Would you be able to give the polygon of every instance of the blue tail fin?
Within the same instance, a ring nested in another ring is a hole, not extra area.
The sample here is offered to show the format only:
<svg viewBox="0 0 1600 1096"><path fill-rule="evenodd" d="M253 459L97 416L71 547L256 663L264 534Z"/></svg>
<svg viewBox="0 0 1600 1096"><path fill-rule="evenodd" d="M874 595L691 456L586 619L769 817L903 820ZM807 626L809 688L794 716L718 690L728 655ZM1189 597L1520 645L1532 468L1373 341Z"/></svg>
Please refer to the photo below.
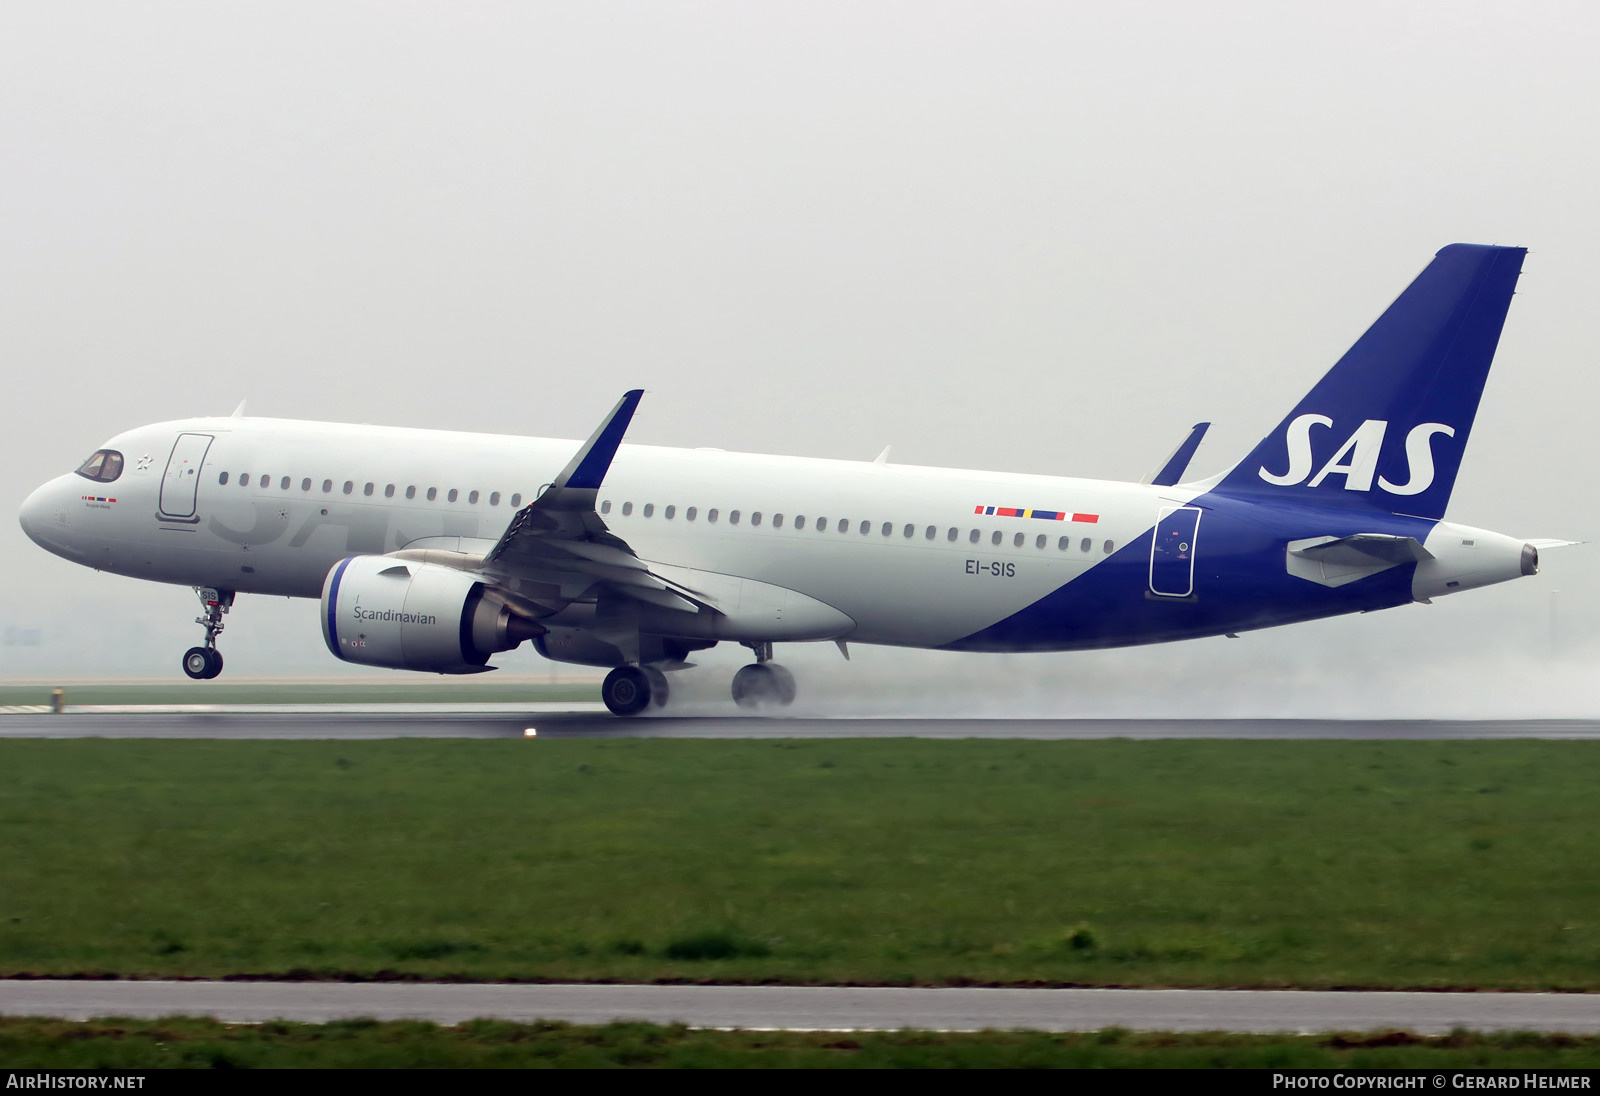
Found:
<svg viewBox="0 0 1600 1096"><path fill-rule="evenodd" d="M1256 499L1376 510L1442 519L1527 249L1455 244L1445 247L1285 419L1213 489L1221 494Z"/></svg>

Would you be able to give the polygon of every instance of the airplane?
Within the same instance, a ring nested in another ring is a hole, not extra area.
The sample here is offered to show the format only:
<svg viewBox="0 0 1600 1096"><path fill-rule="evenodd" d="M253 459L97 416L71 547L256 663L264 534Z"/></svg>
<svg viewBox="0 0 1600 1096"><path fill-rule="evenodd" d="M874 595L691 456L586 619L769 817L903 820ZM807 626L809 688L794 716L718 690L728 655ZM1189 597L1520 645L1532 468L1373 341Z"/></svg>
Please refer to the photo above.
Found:
<svg viewBox="0 0 1600 1096"><path fill-rule="evenodd" d="M795 677L773 658L775 644L833 641L847 659L851 643L967 651L1071 651L1217 636L1412 603L1537 573L1540 550L1572 542L1516 538L1443 520L1526 248L1456 244L1445 247L1270 434L1228 471L1204 480L1182 481L1206 424L1199 424L1158 472L1141 484L889 464L780 456L622 444L643 393L629 390L585 442L250 417L197 417L137 428L110 439L78 468L35 489L19 513L25 533L48 552L98 570L196 589L205 640L182 655L185 674L211 680L223 670L217 638L238 593L318 598L323 641L336 658L362 665L451 674L491 671L490 658L528 643L547 659L609 668L601 698L620 717L666 705L669 673L721 641L748 646L755 659L734 673L730 693L741 707L785 706L796 697Z"/></svg>

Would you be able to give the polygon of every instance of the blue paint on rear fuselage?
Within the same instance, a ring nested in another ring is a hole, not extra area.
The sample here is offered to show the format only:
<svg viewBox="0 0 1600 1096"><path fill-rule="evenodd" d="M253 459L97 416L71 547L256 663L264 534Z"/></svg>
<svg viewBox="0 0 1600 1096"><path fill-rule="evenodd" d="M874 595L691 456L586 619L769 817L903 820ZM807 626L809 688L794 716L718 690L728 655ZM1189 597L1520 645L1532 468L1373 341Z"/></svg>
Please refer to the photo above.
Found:
<svg viewBox="0 0 1600 1096"><path fill-rule="evenodd" d="M1202 509L1195 544L1194 590L1188 598L1158 596L1149 590L1152 527L1087 572L1006 619L948 645L945 649L973 651L1052 651L1116 647L1218 635L1412 603L1415 563L1400 564L1334 588L1287 573L1287 543L1313 537L1377 532L1425 540L1436 524L1435 520L1336 508L1257 503L1212 493L1187 504Z"/></svg>

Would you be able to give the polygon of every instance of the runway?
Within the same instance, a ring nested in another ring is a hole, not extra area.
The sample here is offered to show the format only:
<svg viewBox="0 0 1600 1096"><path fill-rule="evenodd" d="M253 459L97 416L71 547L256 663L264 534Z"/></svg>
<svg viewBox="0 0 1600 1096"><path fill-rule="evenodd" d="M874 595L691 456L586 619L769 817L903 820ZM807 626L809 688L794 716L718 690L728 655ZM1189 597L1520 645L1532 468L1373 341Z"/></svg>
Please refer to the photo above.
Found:
<svg viewBox="0 0 1600 1096"><path fill-rule="evenodd" d="M1001 1030L1092 1031L1114 1026L1135 1030L1185 1032L1219 1030L1256 1033L1403 1030L1418 1034L1445 1034L1454 1028L1600 1034L1600 997L1556 994L1180 990L600 985L404 984L40 980L0 982L0 1014L83 1020L104 1017L207 1016L230 1022L259 1022L277 1019L312 1022L351 1018L418 1019L449 1025L481 1017L517 1021L552 1020L591 1024L628 1020L686 1024L690 1027L846 1031L915 1029L949 1031Z"/></svg>
<svg viewBox="0 0 1600 1096"><path fill-rule="evenodd" d="M30 711L0 713L0 738L319 739L361 740L420 738L877 738L1086 740L1116 738L1139 739L1383 740L1600 739L1600 720L1578 720L1076 719L931 718L827 718L760 715L619 718L573 706L326 705L320 706L142 710L130 708L50 714Z"/></svg>

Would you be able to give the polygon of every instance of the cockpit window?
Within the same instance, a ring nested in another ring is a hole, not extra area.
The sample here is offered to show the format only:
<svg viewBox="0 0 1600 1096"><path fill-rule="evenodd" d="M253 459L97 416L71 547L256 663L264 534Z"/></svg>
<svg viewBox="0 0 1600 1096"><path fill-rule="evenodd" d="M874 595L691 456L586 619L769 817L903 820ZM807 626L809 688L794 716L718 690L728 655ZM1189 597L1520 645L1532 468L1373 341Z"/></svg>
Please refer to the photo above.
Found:
<svg viewBox="0 0 1600 1096"><path fill-rule="evenodd" d="M123 469L124 459L120 452L109 450L98 450L76 470L78 474L96 482L111 482L118 479Z"/></svg>

